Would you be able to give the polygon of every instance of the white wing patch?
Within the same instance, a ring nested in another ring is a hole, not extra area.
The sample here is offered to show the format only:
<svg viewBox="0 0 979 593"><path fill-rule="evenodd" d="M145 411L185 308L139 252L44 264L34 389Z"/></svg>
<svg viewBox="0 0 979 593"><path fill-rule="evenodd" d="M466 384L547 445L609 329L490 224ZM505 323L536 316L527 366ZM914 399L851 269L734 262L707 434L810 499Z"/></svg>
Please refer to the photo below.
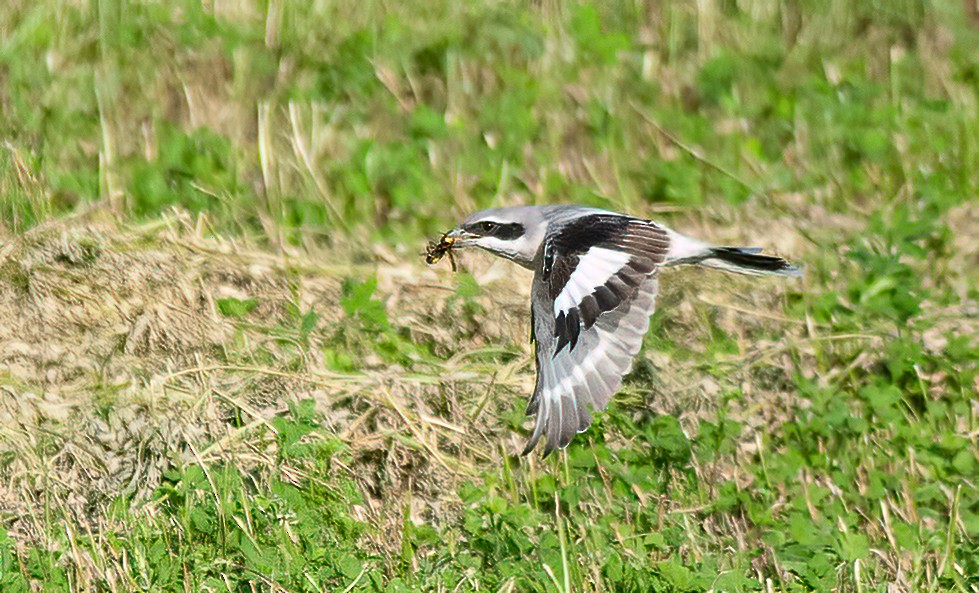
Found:
<svg viewBox="0 0 979 593"><path fill-rule="evenodd" d="M584 255L580 256L577 265L568 280L565 286L554 302L554 314L556 318L562 312L566 313L577 306L582 299L604 284L627 264L631 257L630 253L599 247L591 247Z"/></svg>
<svg viewBox="0 0 979 593"><path fill-rule="evenodd" d="M534 279L532 305L536 351L537 383L527 408L528 414L537 414L536 423L523 453L531 451L542 438L546 437L545 455L568 445L576 433L590 426L595 411L604 409L622 382L640 348L653 311L658 285L658 266L663 263L670 246L667 231L654 223L611 214L580 216L566 223L545 242L540 266Z"/></svg>
<svg viewBox="0 0 979 593"><path fill-rule="evenodd" d="M554 357L547 350L538 359L539 382L536 394L538 398L531 409L537 414L534 431L523 453L531 451L542 436L547 435L545 454L567 445L575 433L584 431L591 423L593 412L605 409L610 399L621 388L623 376L629 372L634 358L640 349L654 306L658 283L656 273L645 278L633 300L599 318L592 329L582 332L578 348L563 349Z"/></svg>

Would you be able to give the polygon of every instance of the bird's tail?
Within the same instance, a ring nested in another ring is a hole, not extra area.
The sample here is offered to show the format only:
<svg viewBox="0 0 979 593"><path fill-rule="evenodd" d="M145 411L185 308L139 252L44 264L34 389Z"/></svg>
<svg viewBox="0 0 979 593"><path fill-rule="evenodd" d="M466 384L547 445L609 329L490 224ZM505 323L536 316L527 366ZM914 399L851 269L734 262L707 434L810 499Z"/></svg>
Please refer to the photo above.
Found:
<svg viewBox="0 0 979 593"><path fill-rule="evenodd" d="M760 248L750 247L714 247L698 261L690 262L727 271L749 275L779 275L793 277L802 277L803 271L780 257L762 254Z"/></svg>
<svg viewBox="0 0 979 593"><path fill-rule="evenodd" d="M668 231L671 239L671 246L664 265L697 264L736 273L751 275L778 275L792 277L802 277L803 271L780 257L762 254L762 249L755 247L715 247L698 240L687 237L673 231Z"/></svg>

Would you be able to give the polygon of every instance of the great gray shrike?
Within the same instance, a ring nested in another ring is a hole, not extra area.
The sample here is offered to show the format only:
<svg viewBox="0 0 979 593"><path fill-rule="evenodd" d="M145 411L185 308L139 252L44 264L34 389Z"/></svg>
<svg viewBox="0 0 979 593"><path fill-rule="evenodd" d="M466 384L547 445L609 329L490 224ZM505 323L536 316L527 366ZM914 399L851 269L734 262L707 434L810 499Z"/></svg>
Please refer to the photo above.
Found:
<svg viewBox="0 0 979 593"><path fill-rule="evenodd" d="M716 247L678 233L650 220L602 210L571 205L496 208L479 212L442 237L441 243L429 245L428 260L431 264L453 248L478 247L534 271L531 310L532 339L536 346L536 385L527 407L527 414L536 414L536 425L522 454L528 454L546 433L545 456L568 445L576 433L586 430L592 420L592 411L604 409L621 386L646 333L658 288L658 270L665 265L697 264L743 274L799 277L803 272L780 257L760 254L761 248Z"/></svg>

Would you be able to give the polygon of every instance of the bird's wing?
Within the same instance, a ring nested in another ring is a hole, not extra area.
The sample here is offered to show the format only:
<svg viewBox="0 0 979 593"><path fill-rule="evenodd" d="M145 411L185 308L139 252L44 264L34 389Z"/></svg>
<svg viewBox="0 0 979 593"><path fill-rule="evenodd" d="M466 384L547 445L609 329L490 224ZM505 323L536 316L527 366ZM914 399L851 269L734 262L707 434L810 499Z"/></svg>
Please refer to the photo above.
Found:
<svg viewBox="0 0 979 593"><path fill-rule="evenodd" d="M592 411L604 409L612 395L618 390L640 347L652 313L658 286L657 272L669 248L669 238L664 228L650 221L609 214L592 214L570 221L545 241L540 266L535 275L532 301L533 327L536 344L537 383L526 412L537 415L535 429L523 453L529 453L546 433L545 455L568 444L574 435L590 426Z"/></svg>

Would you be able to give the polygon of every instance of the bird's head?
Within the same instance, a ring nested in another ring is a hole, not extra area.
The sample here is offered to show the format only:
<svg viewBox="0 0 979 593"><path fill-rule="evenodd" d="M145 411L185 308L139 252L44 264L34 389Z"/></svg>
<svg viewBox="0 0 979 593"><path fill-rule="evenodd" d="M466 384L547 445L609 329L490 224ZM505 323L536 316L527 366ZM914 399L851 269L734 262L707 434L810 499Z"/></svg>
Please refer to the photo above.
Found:
<svg viewBox="0 0 979 593"><path fill-rule="evenodd" d="M445 235L453 241L453 248L470 247L477 247L515 262L525 267L531 267L535 256L546 234L547 223L538 207L510 207L486 210L473 214L457 227Z"/></svg>

